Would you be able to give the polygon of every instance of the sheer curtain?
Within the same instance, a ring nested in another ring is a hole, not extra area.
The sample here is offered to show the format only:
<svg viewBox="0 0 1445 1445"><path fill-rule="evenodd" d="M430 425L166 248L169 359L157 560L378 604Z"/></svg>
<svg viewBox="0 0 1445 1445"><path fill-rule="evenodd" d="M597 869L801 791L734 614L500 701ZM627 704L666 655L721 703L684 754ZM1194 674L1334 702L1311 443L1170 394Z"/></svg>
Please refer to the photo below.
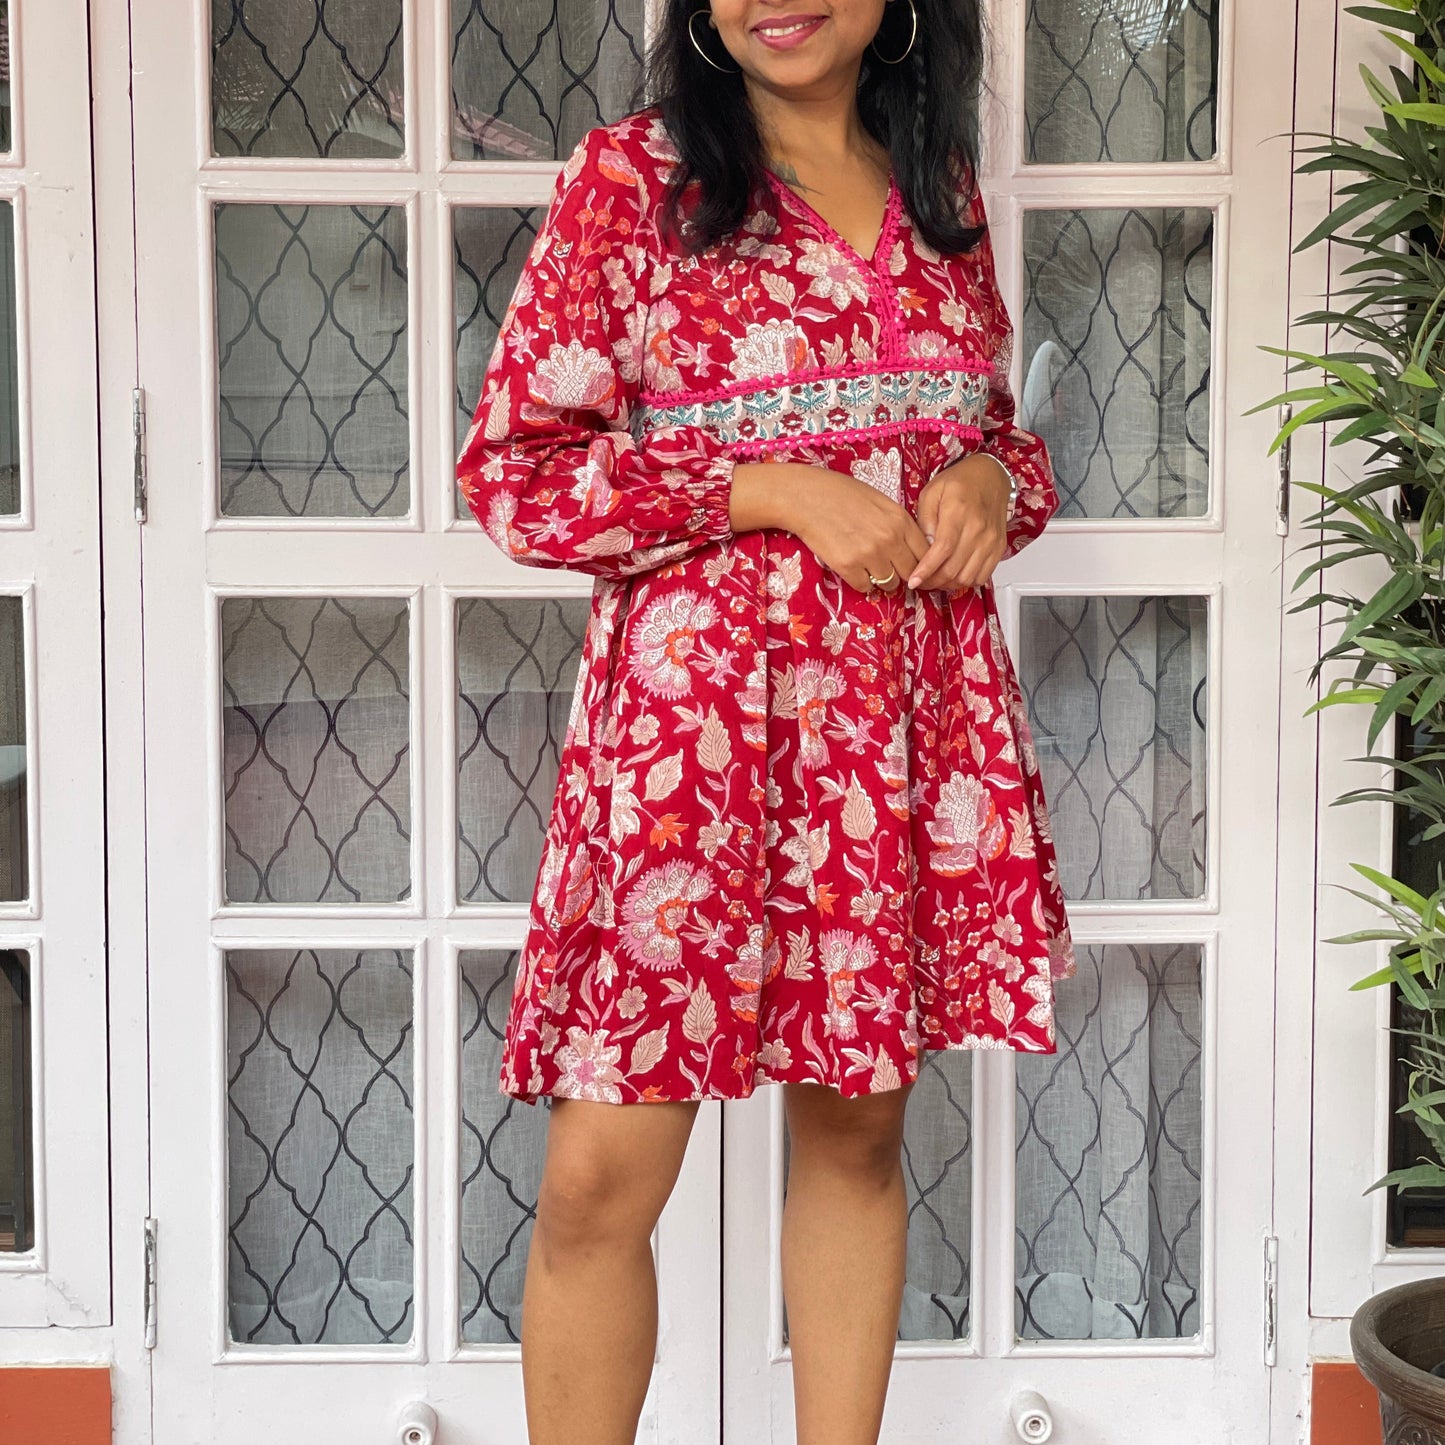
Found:
<svg viewBox="0 0 1445 1445"><path fill-rule="evenodd" d="M18 595L0 596L0 902L22 901L28 894L28 779L26 719L25 640L23 602Z"/></svg>
<svg viewBox="0 0 1445 1445"><path fill-rule="evenodd" d="M1198 1328L1201 1137L1201 952L1195 945L1080 947L1078 976L1058 986L1058 1054L1016 1058L1015 1327L1021 1338L1094 1339L1191 1336ZM1024 215L1021 420L1050 445L1065 516L1183 518L1203 514L1208 502L1212 214L1205 209L1030 209ZM1108 595L1023 598L1017 649L1067 893L1073 899L1194 898L1204 889L1207 615L1202 597ZM1029 9L1026 103L1027 160L1054 163L1206 160L1214 153L1215 21L1209 0L1034 0ZM900 1334L905 1339L964 1337L969 1331L972 1117L966 1056L933 1056L909 1111L906 1146L911 1213L908 1276Z"/></svg>
<svg viewBox="0 0 1445 1445"><path fill-rule="evenodd" d="M412 959L408 950L241 950L228 950L225 960L228 1044L228 1297L231 1337L240 1343L288 1345L404 1343L413 1331L414 1133Z"/></svg>

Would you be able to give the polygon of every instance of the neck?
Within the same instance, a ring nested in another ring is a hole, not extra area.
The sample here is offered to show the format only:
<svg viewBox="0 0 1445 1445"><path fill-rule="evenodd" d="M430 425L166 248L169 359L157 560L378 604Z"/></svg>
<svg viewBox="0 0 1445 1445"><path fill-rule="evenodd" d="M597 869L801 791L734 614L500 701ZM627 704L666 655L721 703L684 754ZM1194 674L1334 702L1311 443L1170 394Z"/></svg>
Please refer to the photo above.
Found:
<svg viewBox="0 0 1445 1445"><path fill-rule="evenodd" d="M773 163L791 163L804 156L814 165L829 169L841 161L871 154L878 147L862 125L856 103L857 75L851 75L832 87L801 97L781 97L749 79L745 84L765 151Z"/></svg>

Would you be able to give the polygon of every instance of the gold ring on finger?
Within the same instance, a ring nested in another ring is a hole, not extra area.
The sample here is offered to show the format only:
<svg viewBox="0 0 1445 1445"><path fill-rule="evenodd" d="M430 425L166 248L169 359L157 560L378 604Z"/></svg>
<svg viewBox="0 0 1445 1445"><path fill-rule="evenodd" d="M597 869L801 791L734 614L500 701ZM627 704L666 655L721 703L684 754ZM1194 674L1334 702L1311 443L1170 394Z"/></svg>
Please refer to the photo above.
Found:
<svg viewBox="0 0 1445 1445"><path fill-rule="evenodd" d="M896 580L896 569L890 569L890 571L885 577L881 578L874 577L870 572L868 575L870 583L877 587L885 587Z"/></svg>

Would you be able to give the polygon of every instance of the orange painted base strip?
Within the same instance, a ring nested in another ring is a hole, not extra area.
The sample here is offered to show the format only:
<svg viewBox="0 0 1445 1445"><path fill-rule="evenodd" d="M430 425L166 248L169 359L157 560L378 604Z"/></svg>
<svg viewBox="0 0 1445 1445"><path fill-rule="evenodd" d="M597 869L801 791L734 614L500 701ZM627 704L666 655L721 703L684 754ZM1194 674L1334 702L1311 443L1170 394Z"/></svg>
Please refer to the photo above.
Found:
<svg viewBox="0 0 1445 1445"><path fill-rule="evenodd" d="M1381 1445L1382 1435L1378 1394L1353 1363L1314 1363L1311 1373L1311 1445Z"/></svg>
<svg viewBox="0 0 1445 1445"><path fill-rule="evenodd" d="M47 1445L111 1445L111 1397L109 1370L102 1367L24 1368L0 1368L0 1441L45 1441ZM1319 1362L1311 1367L1311 1445L1381 1445L1382 1438L1377 1394L1352 1363Z"/></svg>
<svg viewBox="0 0 1445 1445"><path fill-rule="evenodd" d="M47 1445L111 1445L111 1394L109 1369L104 1367L15 1368L0 1368L0 1442L43 1442Z"/></svg>

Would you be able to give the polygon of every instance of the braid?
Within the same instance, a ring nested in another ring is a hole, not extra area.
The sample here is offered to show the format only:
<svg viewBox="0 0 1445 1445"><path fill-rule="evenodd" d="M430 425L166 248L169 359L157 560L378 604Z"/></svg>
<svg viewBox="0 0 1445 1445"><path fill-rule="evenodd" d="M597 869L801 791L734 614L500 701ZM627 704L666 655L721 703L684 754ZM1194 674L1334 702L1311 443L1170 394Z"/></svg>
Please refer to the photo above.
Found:
<svg viewBox="0 0 1445 1445"><path fill-rule="evenodd" d="M913 142L916 160L920 163L924 162L926 143L926 117L928 105L928 68L922 46L915 46L913 65L916 79L915 104L913 123Z"/></svg>

